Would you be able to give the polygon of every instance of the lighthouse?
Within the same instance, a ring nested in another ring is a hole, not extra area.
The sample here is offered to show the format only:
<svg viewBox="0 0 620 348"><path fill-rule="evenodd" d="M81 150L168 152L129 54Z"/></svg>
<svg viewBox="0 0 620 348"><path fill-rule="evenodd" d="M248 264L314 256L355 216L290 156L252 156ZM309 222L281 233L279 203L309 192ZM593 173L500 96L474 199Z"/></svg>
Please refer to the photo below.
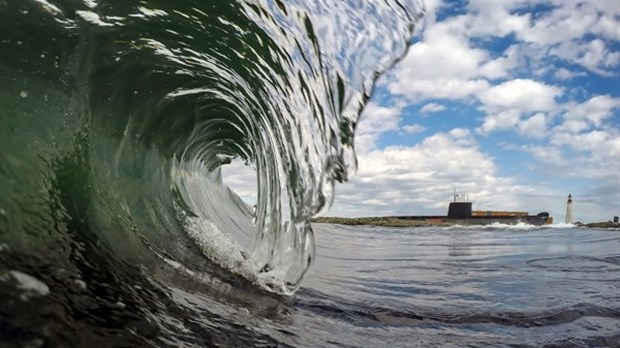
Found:
<svg viewBox="0 0 620 348"><path fill-rule="evenodd" d="M574 223L573 222L574 217L573 216L573 207L572 196L570 193L568 196L566 212L565 223L570 224Z"/></svg>

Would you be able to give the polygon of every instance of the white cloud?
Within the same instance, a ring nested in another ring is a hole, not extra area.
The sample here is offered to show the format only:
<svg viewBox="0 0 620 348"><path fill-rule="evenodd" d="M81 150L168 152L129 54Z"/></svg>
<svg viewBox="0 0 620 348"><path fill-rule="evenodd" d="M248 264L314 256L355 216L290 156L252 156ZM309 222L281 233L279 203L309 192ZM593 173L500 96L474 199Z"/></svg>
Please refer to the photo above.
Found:
<svg viewBox="0 0 620 348"><path fill-rule="evenodd" d="M554 210L553 202L563 202L565 197L563 192L557 192L546 184L532 183L521 185L512 178L498 175L495 163L489 155L483 152L469 130L461 128L456 128L447 133L438 133L428 137L415 146L395 146L373 151L359 158L359 174L348 183L336 187L336 201L328 215L335 216L421 215L445 215L454 189L462 193L469 193L476 209L528 210L532 213L543 211L559 212Z"/></svg>
<svg viewBox="0 0 620 348"><path fill-rule="evenodd" d="M584 195L583 200L590 200L590 204L583 206L582 216L591 221L605 219L605 213L610 209L618 209L617 195L620 194L618 183L620 179L620 130L616 124L607 123L616 108L620 107L620 99L604 95L595 96L584 102L565 105L566 110L559 119L559 124L548 131L546 135L550 140L543 145L524 145L523 149L539 161L534 168L538 173L544 173L554 178L572 178L578 180L578 187L574 187L569 191L582 191ZM615 202L611 197L615 196Z"/></svg>
<svg viewBox="0 0 620 348"><path fill-rule="evenodd" d="M620 41L617 18L620 14L617 4L611 6L607 1L513 0L498 1L492 0L470 0L467 5L468 12L447 18L436 23L435 12L442 5L437 1L432 1L425 25L420 29L419 41L412 46L407 55L385 82L391 93L406 96L410 101L421 102L427 99L442 99L459 100L482 94L492 87L491 81L510 77L515 70L541 77L553 72L558 80L570 79L580 74L571 72L565 68L553 69L553 59L559 58L569 63L580 65L587 70L605 76L616 74L620 61L620 52L612 49L608 40ZM486 39L493 37L504 38L513 33L516 39L514 43L498 56L482 48ZM548 11L535 14L527 11L542 3L549 5L550 1L552 6ZM472 41L479 37L483 41Z"/></svg>
<svg viewBox="0 0 620 348"><path fill-rule="evenodd" d="M475 148L463 146L464 136L458 134L454 135L444 133L440 133L427 138L420 144L410 147L396 146L374 151L359 157L358 173L349 184L340 186L333 213L338 214L344 210L353 215L357 213L351 210L358 206L360 211L367 208L367 212L358 211L359 215L371 214L379 216L381 212L393 214L393 209L414 209L415 202L424 201L444 202L446 198L435 200L434 196L439 193L445 195L450 192L453 180L463 171L468 174L463 177L464 181L471 176L484 177L483 173L495 171L491 160ZM358 203L362 197L374 200L374 204L359 207ZM422 191L433 188L437 189L426 193L426 197L421 195Z"/></svg>
<svg viewBox="0 0 620 348"><path fill-rule="evenodd" d="M576 77L587 75L583 72L577 72L573 71L563 68L559 68L554 74L554 78L560 80L570 80Z"/></svg>
<svg viewBox="0 0 620 348"><path fill-rule="evenodd" d="M414 124L410 125L405 125L403 128L404 132L408 134L413 134L422 132L426 130L428 128L417 124Z"/></svg>
<svg viewBox="0 0 620 348"><path fill-rule="evenodd" d="M482 134L487 134L493 131L510 129L517 126L520 122L521 116L520 112L516 110L509 110L501 112L486 115L483 124L476 130Z"/></svg>
<svg viewBox="0 0 620 348"><path fill-rule="evenodd" d="M577 134L557 132L553 134L549 145L541 146L524 146L524 149L541 162L537 165L539 171L550 173L556 178L567 177L577 178L581 180L596 180L597 184L617 185L620 175L620 135L617 130L596 130ZM589 184L586 182L581 183L585 186Z"/></svg>
<svg viewBox="0 0 620 348"><path fill-rule="evenodd" d="M608 12L607 13L603 12L603 14L598 20L596 24L590 29L592 33L601 35L603 37L610 40L619 40L618 25L618 21L614 18L614 15ZM620 6L615 6L616 11ZM608 3L613 4L613 1L609 1ZM615 16L619 16L616 12Z"/></svg>
<svg viewBox="0 0 620 348"><path fill-rule="evenodd" d="M572 63L580 65L587 69L600 75L607 76L617 75L616 69L620 63L620 52L614 51L610 51L604 41L596 38L595 40L584 42L569 41L563 42L549 49L549 53Z"/></svg>
<svg viewBox="0 0 620 348"><path fill-rule="evenodd" d="M558 146L566 146L579 152L583 152L587 154L587 157L596 161L602 161L606 162L612 159L617 158L620 153L618 147L618 143L620 140L618 137L618 132L612 132L604 130L595 130L593 131L575 134L569 133L557 133L552 136L551 144Z"/></svg>
<svg viewBox="0 0 620 348"><path fill-rule="evenodd" d="M461 78L439 77L436 79L416 79L412 76L411 81L399 80L398 84L394 83L390 87L394 93L399 93L407 96L413 101L419 101L427 99L446 99L451 100L467 98L489 88L489 83L483 79L477 79L469 80Z"/></svg>
<svg viewBox="0 0 620 348"><path fill-rule="evenodd" d="M568 41L582 37L596 22L598 17L597 11L590 6L579 6L575 4L565 3L551 10L548 14L534 20L532 25L522 30L516 31L518 37L524 41L538 44L547 45Z"/></svg>
<svg viewBox="0 0 620 348"><path fill-rule="evenodd" d="M366 153L376 148L378 139L386 132L399 130L399 122L401 110L397 107L386 107L370 102L363 111L356 129L355 140L355 149L358 154Z"/></svg>
<svg viewBox="0 0 620 348"><path fill-rule="evenodd" d="M546 125L546 117L542 114L535 115L523 121L522 116L531 112L552 111L559 109L555 99L563 93L561 88L526 79L517 79L508 81L482 92L479 96L482 105L481 109L486 113L483 123L477 130L482 134L487 134L496 130L517 128L522 135L537 138L544 136L544 128L537 128Z"/></svg>
<svg viewBox="0 0 620 348"><path fill-rule="evenodd" d="M565 117L568 119L585 117L593 126L597 127L601 125L603 121L612 115L612 111L620 106L620 98L613 98L607 95L593 97L587 101L572 108L566 113Z"/></svg>
<svg viewBox="0 0 620 348"><path fill-rule="evenodd" d="M509 76L509 72L517 67L519 59L517 55L515 50L510 48L506 50L504 55L495 59L486 62L480 66L479 74L484 77L490 79L495 79L504 78Z"/></svg>
<svg viewBox="0 0 620 348"><path fill-rule="evenodd" d="M544 163L552 163L556 164L564 161L562 151L558 147L545 145L546 146L535 146L527 145L522 147L523 149L533 155L535 158Z"/></svg>
<svg viewBox="0 0 620 348"><path fill-rule="evenodd" d="M470 0L468 4L469 11L467 21L468 36L488 36L503 37L513 32L520 32L529 26L530 18L529 14L520 15L511 13L514 9L524 1L517 1L505 0L501 1L487 0Z"/></svg>
<svg viewBox="0 0 620 348"><path fill-rule="evenodd" d="M255 171L251 166L245 165L242 161L237 159L232 161L232 163L221 167L223 182L230 188L243 200L250 205L255 205L257 198L257 176Z"/></svg>
<svg viewBox="0 0 620 348"><path fill-rule="evenodd" d="M612 115L614 109L620 107L620 98L616 98L606 95L595 96L582 103L571 105L568 106L568 110L563 116L563 123L555 130L558 132L564 132L577 133L591 128L592 127L600 127L604 121Z"/></svg>
<svg viewBox="0 0 620 348"><path fill-rule="evenodd" d="M538 113L518 123L519 134L525 137L532 138L540 139L544 137L547 133L547 116L543 113Z"/></svg>
<svg viewBox="0 0 620 348"><path fill-rule="evenodd" d="M562 89L558 87L549 85L535 81L526 79L514 79L493 87L486 91L480 94L480 99L483 104L484 109L490 112L508 110L514 110L522 112L547 111L553 110L556 106L555 98L562 94Z"/></svg>
<svg viewBox="0 0 620 348"><path fill-rule="evenodd" d="M446 108L444 105L436 103L428 103L421 108L420 111L421 114L425 114L438 112L446 110Z"/></svg>
<svg viewBox="0 0 620 348"><path fill-rule="evenodd" d="M597 74L608 75L615 73L620 62L620 52L612 51L604 40L586 36L595 33L603 33L607 38L615 22L616 34L613 39L618 40L617 21L613 16L618 10L598 2L555 1L551 10L541 16L521 11L542 1L512 0L508 1L472 0L467 5L468 12L435 23L434 11L419 35L421 40L415 43L385 83L392 93L405 96L411 101L421 102L427 99L442 99L459 100L482 94L492 87L490 81L509 77L517 69L540 77L551 72L551 58L555 56L573 64L578 64ZM515 33L517 40L499 56L494 56L482 47L484 40L480 43L471 40L475 38L504 37ZM565 80L577 75L564 68L555 71L556 79ZM432 6L433 10L439 7L435 1Z"/></svg>
<svg viewBox="0 0 620 348"><path fill-rule="evenodd" d="M549 1L536 0L532 1L511 1L471 0L468 5L468 12L460 16L464 24L463 31L469 38L505 37L512 33L516 36L517 46L530 47L534 49L521 49L528 59L521 59L521 63L528 62L538 66L541 57L546 63L554 56L574 64L578 64L593 72L603 75L611 75L616 73L619 63L619 52L609 49L609 44L604 41L620 41L618 18L620 11L616 1L591 1L551 0L552 8L547 12L533 14L522 10L528 6L535 6L540 3L549 3ZM503 77L502 72L514 67L514 60L511 64L499 70L499 74L484 75L490 78Z"/></svg>
<svg viewBox="0 0 620 348"><path fill-rule="evenodd" d="M464 18L454 17L445 21L428 25L423 34L422 41L415 43L409 50L407 55L397 66L392 74L388 78L387 86L392 93L406 96L412 100L421 100L429 98L461 99L472 95L488 87L488 83L479 71L482 64L490 60L487 51L472 47L463 35ZM501 74L498 72L493 70L493 74Z"/></svg>
<svg viewBox="0 0 620 348"><path fill-rule="evenodd" d="M517 38L527 44L534 45L536 51L544 52L548 55L547 59L554 56L574 64L578 64L591 71L604 76L615 75L620 61L620 52L609 49L609 42L620 40L617 16L619 15L618 4L613 1L566 1L554 0L554 8L546 14L532 20L531 25L515 32Z"/></svg>

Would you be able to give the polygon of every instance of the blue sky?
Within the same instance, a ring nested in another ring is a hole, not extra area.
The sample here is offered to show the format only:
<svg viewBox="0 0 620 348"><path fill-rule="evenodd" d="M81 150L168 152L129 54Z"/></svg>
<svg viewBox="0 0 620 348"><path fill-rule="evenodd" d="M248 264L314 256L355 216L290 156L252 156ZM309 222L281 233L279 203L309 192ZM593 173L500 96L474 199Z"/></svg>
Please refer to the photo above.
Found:
<svg viewBox="0 0 620 348"><path fill-rule="evenodd" d="M585 222L607 220L620 213L620 28L620 2L612 0L590 1L544 0L426 1L427 15L416 29L416 35L406 57L380 80L378 87L362 117L357 134L356 146L359 163L358 174L348 183L337 187L335 204L327 215L342 216L421 214L445 214L453 189L469 195L478 209L512 209L532 212L549 211L557 221L564 221L566 195L573 193L576 219Z"/></svg>
<svg viewBox="0 0 620 348"><path fill-rule="evenodd" d="M356 130L357 174L346 184L337 185L334 205L325 216L356 216L445 214L454 190L469 194L475 209L520 210L534 213L549 211L557 222L564 222L567 194L573 194L576 221L607 221L620 213L620 2L616 0L487 0L453 1L426 0L426 17L418 26L407 55L381 78ZM238 184L252 181L239 175ZM241 189L241 196L256 189Z"/></svg>

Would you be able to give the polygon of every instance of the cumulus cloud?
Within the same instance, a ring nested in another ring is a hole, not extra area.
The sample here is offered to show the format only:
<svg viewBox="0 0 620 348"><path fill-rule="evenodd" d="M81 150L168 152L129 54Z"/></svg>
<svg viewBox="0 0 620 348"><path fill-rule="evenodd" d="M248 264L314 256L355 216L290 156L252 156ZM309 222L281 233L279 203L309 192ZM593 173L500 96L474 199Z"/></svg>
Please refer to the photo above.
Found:
<svg viewBox="0 0 620 348"><path fill-rule="evenodd" d="M536 19L529 25L516 31L517 36L525 42L529 42L548 45L568 41L582 37L596 23L599 16L595 8L586 4L581 5L569 2L562 3L544 15Z"/></svg>
<svg viewBox="0 0 620 348"><path fill-rule="evenodd" d="M328 215L351 216L386 215L445 214L454 188L470 194L470 198L481 208L497 206L507 209L523 209L523 198L536 193L536 185L522 186L516 183L513 178L499 176L493 158L481 150L478 143L468 129L457 128L445 133L437 133L426 138L415 146L393 146L371 152L359 157L359 173L347 184L337 186L336 203ZM506 194L512 198L509 203L501 197ZM534 204L534 209L543 209ZM367 201L360 205L359 201Z"/></svg>
<svg viewBox="0 0 620 348"><path fill-rule="evenodd" d="M620 13L617 4L612 1L577 1L551 0L551 9L534 15L527 12L528 6L533 6L547 1L511 1L474 0L469 2L467 14L463 15L465 24L464 29L469 37L505 37L512 34L516 37L518 44L534 49L522 49L522 53L538 55L544 52L546 61L553 57L559 58L574 64L578 64L591 71L603 75L614 74L619 64L618 51L610 49L608 42L618 41L618 17ZM531 62L536 61L535 57L529 57Z"/></svg>
<svg viewBox="0 0 620 348"><path fill-rule="evenodd" d="M565 68L559 68L554 74L554 78L560 80L570 80L576 77L581 76L587 75L583 72L578 72L569 70Z"/></svg>
<svg viewBox="0 0 620 348"><path fill-rule="evenodd" d="M399 125L401 109L397 107L385 107L371 101L364 110L361 116L356 130L355 139L355 147L357 153L366 153L376 148L378 139L386 132L399 130Z"/></svg>
<svg viewBox="0 0 620 348"><path fill-rule="evenodd" d="M420 102L426 99L447 99L456 100L467 99L493 87L492 81L509 77L516 70L540 76L548 74L556 59L581 66L591 72L605 76L616 74L620 61L620 53L611 42L618 42L618 6L604 1L566 1L552 0L549 10L534 14L528 12L542 1L507 0L503 1L483 0L468 1L466 13L448 17L442 21L436 22L434 12L439 6L435 0L429 15L431 19L426 22L421 31L418 41L410 49L407 55L385 82L392 93L406 96L410 100ZM498 56L491 53L485 46L488 38L505 38L512 34L515 41ZM553 70L558 80L572 79L577 73L562 68Z"/></svg>
<svg viewBox="0 0 620 348"><path fill-rule="evenodd" d="M551 174L555 177L568 177L592 180L598 184L617 184L620 176L620 135L617 130L596 130L577 134L567 133L554 133L550 144L543 146L524 145L523 149L531 154L540 161L537 166L539 171ZM587 186L588 182L582 181L582 185Z"/></svg>
<svg viewBox="0 0 620 348"><path fill-rule="evenodd" d="M425 114L438 112L446 110L446 108L444 105L436 103L428 103L421 108L420 111L421 114Z"/></svg>
<svg viewBox="0 0 620 348"><path fill-rule="evenodd" d="M573 104L567 107L568 110L563 115L563 123L557 127L556 132L562 132L577 133L595 127L600 127L604 121L612 116L613 110L620 107L620 98L615 98L608 95L599 95L591 98L583 103Z"/></svg>
<svg viewBox="0 0 620 348"><path fill-rule="evenodd" d="M565 60L571 63L578 64L591 71L604 76L612 76L617 75L616 69L620 63L620 52L610 50L607 43L600 39L596 39L588 42L567 41L550 48L549 53Z"/></svg>
<svg viewBox="0 0 620 348"><path fill-rule="evenodd" d="M526 119L522 120L524 114L541 111L552 111L558 108L556 100L563 92L561 88L526 79L514 79L493 87L481 93L479 97L482 104L481 108L486 114L483 123L478 129L479 133L486 134L496 130L509 129L517 127L523 135L538 137L544 136L544 128L536 128L545 126L546 120L544 115L538 114ZM532 134L526 131L537 129Z"/></svg>
<svg viewBox="0 0 620 348"><path fill-rule="evenodd" d="M519 124L521 117L520 111L514 110L506 110L508 111L499 112L491 114L486 114L483 124L476 130L482 134L488 134L493 131L509 129L513 128Z"/></svg>
<svg viewBox="0 0 620 348"><path fill-rule="evenodd" d="M408 134L413 134L422 132L428 129L427 128L418 124L413 124L411 125L407 125L403 126L403 131Z"/></svg>
<svg viewBox="0 0 620 348"><path fill-rule="evenodd" d="M620 191L618 184L620 177L620 129L613 121L613 114L620 106L620 99L606 95L593 97L581 103L568 104L565 111L557 120L557 125L548 130L546 135L548 142L542 145L523 144L523 150L532 155L538 162L535 167L536 171L558 178L566 177L579 180L579 187L585 196L581 199L591 200L583 216L598 217L595 219L603 219L602 212L609 209L618 208L617 198ZM606 187L607 191L602 193L597 191L596 187ZM616 200L611 199L610 196L615 196Z"/></svg>
<svg viewBox="0 0 620 348"><path fill-rule="evenodd" d="M471 0L468 2L467 29L468 36L488 36L503 37L514 32L519 32L527 28L529 25L531 17L529 14L516 14L512 12L518 5L522 4L522 1L506 0L502 1L484 0Z"/></svg>
<svg viewBox="0 0 620 348"><path fill-rule="evenodd" d="M515 110L520 112L547 111L553 110L556 106L555 99L562 94L562 89L558 87L527 79L516 79L504 82L485 91L480 94L480 100L485 110L490 111Z"/></svg>
<svg viewBox="0 0 620 348"><path fill-rule="evenodd" d="M467 38L462 35L464 23L462 18L454 18L428 26L423 35L422 41L415 43L410 49L406 57L399 63L394 72L388 79L387 86L392 93L403 95L412 100L422 100L428 98L460 99L468 97L488 87L488 82L481 77L480 68L484 63L490 60L488 52L471 46Z"/></svg>
<svg viewBox="0 0 620 348"><path fill-rule="evenodd" d="M547 133L547 116L543 113L538 113L518 123L519 134L525 137L530 138L540 139L544 137Z"/></svg>

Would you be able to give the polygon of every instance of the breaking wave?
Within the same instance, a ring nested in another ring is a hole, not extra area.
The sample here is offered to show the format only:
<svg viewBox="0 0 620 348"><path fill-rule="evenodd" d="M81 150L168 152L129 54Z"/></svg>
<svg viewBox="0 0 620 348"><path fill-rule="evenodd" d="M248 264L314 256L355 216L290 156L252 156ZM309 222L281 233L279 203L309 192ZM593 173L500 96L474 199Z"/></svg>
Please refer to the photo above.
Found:
<svg viewBox="0 0 620 348"><path fill-rule="evenodd" d="M149 268L154 256L185 265L196 265L205 256L213 265L276 293L294 293L314 257L314 241L309 219L331 205L334 183L345 181L356 166L353 139L358 117L372 91L375 80L405 52L422 9L416 1L359 2L355 1L143 1L138 3L112 1L0 0L0 132L0 238L15 251L25 255L44 253L52 260L70 260L98 249L123 262ZM258 188L256 208L249 207L223 183L221 168L237 159L254 169Z"/></svg>

